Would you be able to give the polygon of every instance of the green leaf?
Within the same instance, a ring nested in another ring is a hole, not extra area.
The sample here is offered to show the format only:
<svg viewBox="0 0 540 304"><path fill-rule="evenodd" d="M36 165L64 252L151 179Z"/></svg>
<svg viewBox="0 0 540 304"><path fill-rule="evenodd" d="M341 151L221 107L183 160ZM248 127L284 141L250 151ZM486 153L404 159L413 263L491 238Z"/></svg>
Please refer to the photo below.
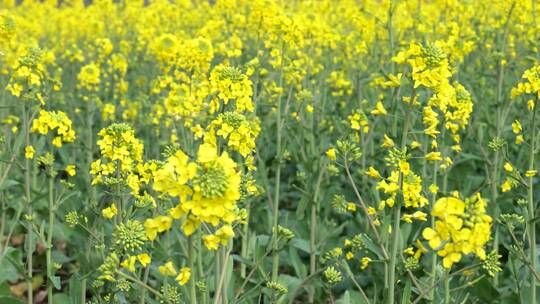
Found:
<svg viewBox="0 0 540 304"><path fill-rule="evenodd" d="M21 183L17 182L19 181L9 179L7 180L6 180L1 184L0 185L0 190L5 190L9 188L13 187Z"/></svg>
<svg viewBox="0 0 540 304"><path fill-rule="evenodd" d="M349 291L345 291L345 292L342 297L342 298L337 301L336 300L336 304L351 304L351 297Z"/></svg>
<svg viewBox="0 0 540 304"><path fill-rule="evenodd" d="M311 252L309 243L307 240L299 238L295 238L290 241L290 245L305 252L309 254Z"/></svg>
<svg viewBox="0 0 540 304"><path fill-rule="evenodd" d="M296 275L299 277L303 277L307 276L307 268L305 264L302 261L296 249L292 247L289 247L289 255L290 261L292 265L295 270Z"/></svg>
<svg viewBox="0 0 540 304"><path fill-rule="evenodd" d="M474 285L474 288L471 288L471 293L474 294L484 302L488 303L492 303L500 298L500 295L498 291L494 288L492 284L488 278L484 278Z"/></svg>
<svg viewBox="0 0 540 304"><path fill-rule="evenodd" d="M368 250L375 254L376 254L379 259L384 259L384 257L381 250L380 249L367 235L362 235L362 239Z"/></svg>
<svg viewBox="0 0 540 304"><path fill-rule="evenodd" d="M69 296L71 300L69 304L85 304L81 302L82 293L82 289L81 278L77 274L71 276L68 283Z"/></svg>
<svg viewBox="0 0 540 304"><path fill-rule="evenodd" d="M5 304L22 304L23 302L16 298L8 296L0 296L0 303Z"/></svg>
<svg viewBox="0 0 540 304"><path fill-rule="evenodd" d="M53 277L49 277L49 279L55 288L55 289L60 290L61 288L61 280L59 276L51 276Z"/></svg>
<svg viewBox="0 0 540 304"><path fill-rule="evenodd" d="M3 296L11 296L12 293L11 293L9 285L5 283L1 284L0 285L0 297Z"/></svg>
<svg viewBox="0 0 540 304"><path fill-rule="evenodd" d="M54 294L53 299L55 304L71 304L69 296L63 293L58 293L60 294Z"/></svg>
<svg viewBox="0 0 540 304"><path fill-rule="evenodd" d="M411 302L411 292L412 284L410 279L408 277L406 280L405 287L403 292L401 304L410 304Z"/></svg>

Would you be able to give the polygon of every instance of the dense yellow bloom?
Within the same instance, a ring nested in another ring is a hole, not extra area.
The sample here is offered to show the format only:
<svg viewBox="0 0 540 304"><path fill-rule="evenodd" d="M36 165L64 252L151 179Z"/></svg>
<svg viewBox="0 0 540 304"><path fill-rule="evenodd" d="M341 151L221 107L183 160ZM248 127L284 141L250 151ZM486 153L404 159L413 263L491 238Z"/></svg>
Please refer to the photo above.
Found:
<svg viewBox="0 0 540 304"><path fill-rule="evenodd" d="M244 157L255 151L255 140L259 134L260 130L259 124L257 120L248 120L244 115L234 112L224 112L226 113L219 114L217 119L211 122L210 127L211 130L216 130L216 135L228 140L227 144L232 150L237 151Z"/></svg>
<svg viewBox="0 0 540 304"><path fill-rule="evenodd" d="M137 194L140 182L139 175L133 175L132 172L137 168L136 165L142 162L143 145L134 135L134 131L126 124L113 124L108 127L101 130L98 134L101 138L97 142L102 158L98 159L92 163L90 173L95 176L92 181L93 185L102 183L104 178L110 177L116 174L122 175L125 179L127 185L133 190L134 194Z"/></svg>
<svg viewBox="0 0 540 304"><path fill-rule="evenodd" d="M38 118L34 119L32 122L31 132L36 132L42 135L47 135L50 130L53 137L52 144L57 147L61 147L63 142L72 142L76 139L75 132L72 127L72 121L68 118L67 114L61 111L49 111L41 110Z"/></svg>
<svg viewBox="0 0 540 304"><path fill-rule="evenodd" d="M525 71L522 76L523 82L518 83L518 85L512 89L511 95L513 99L521 95L534 95L538 98L540 98L540 66L536 65Z"/></svg>
<svg viewBox="0 0 540 304"><path fill-rule="evenodd" d="M492 218L486 214L486 208L487 202L478 194L464 201L454 197L445 197L438 200L433 207L432 214L436 219L434 228L424 228L422 235L428 241L431 248L436 251L439 256L443 257L443 266L448 269L455 263L460 261L463 253L465 255L473 253L481 259L485 259L486 254L484 248L486 244L490 239L490 234Z"/></svg>
<svg viewBox="0 0 540 304"><path fill-rule="evenodd" d="M180 199L180 203L171 210L171 217L178 219L185 214L189 215L182 225L183 232L189 236L203 221L217 227L219 223L229 224L239 218L236 203L240 198L240 188L241 178L235 163L225 151L219 156L215 146L206 143L199 146L196 162L190 162L187 156L179 150L169 158L162 168L156 171L154 185L155 190ZM225 244L221 236L225 235L229 237L235 236L228 224L216 231L214 239L206 238L204 244L214 244L206 247L213 248L219 243Z"/></svg>
<svg viewBox="0 0 540 304"><path fill-rule="evenodd" d="M221 100L225 106L232 100L235 102L235 111L240 112L246 111L253 112L254 108L251 98L252 94L252 84L248 77L237 68L228 66L219 65L213 69L210 75L210 85L213 92L216 92L218 98L214 99L212 102L212 110L216 111L219 105L219 100Z"/></svg>
<svg viewBox="0 0 540 304"><path fill-rule="evenodd" d="M77 77L80 87L88 90L93 91L97 90L100 83L100 66L94 63L92 63L82 67Z"/></svg>

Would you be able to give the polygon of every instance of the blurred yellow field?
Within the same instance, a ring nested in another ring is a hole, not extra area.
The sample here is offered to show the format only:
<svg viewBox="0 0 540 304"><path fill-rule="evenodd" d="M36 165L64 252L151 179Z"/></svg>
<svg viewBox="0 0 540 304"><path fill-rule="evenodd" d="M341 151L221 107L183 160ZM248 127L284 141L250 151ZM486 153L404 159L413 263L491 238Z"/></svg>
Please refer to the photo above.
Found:
<svg viewBox="0 0 540 304"><path fill-rule="evenodd" d="M0 275L0 304L25 303L89 304L114 303L217 303L334 303L338 304L497 303L540 303L537 229L539 125L536 110L540 96L540 8L535 1L487 0L212 0L92 0L5 0L0 3Z"/></svg>

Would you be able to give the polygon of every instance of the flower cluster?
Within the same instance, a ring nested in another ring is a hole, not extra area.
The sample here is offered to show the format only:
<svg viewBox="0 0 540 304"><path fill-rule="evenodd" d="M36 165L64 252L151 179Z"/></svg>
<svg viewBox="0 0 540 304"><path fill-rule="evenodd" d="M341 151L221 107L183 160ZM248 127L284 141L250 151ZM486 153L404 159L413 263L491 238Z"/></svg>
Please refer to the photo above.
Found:
<svg viewBox="0 0 540 304"><path fill-rule="evenodd" d="M437 218L433 228L425 228L422 234L425 239L429 241L429 246L438 253L437 254L443 258L443 266L446 268L451 268L453 264L459 262L463 256L472 253L484 260L486 257L485 246L490 239L490 234L492 218L486 213L487 201L480 196L479 193L464 201L456 197L446 197L438 199L433 208L431 215Z"/></svg>
<svg viewBox="0 0 540 304"><path fill-rule="evenodd" d="M244 157L248 156L251 152L255 150L255 140L259 134L260 128L257 120L249 120L242 114L235 112L226 112L218 115L217 119L213 120L210 125L210 130L216 130L215 134L227 140L227 144L229 148L240 153ZM207 134L214 134L214 131L211 132Z"/></svg>
<svg viewBox="0 0 540 304"><path fill-rule="evenodd" d="M102 158L92 163L92 168L91 172L95 177L93 183L97 183L101 180L102 176L106 176L116 174L116 170L122 173L128 173L133 171L136 163L142 163L142 155L144 147L141 141L135 138L133 129L126 124L113 124L108 127L101 130L98 135L102 138L96 142L99 147Z"/></svg>
<svg viewBox="0 0 540 304"><path fill-rule="evenodd" d="M211 110L216 111L220 106L219 100L222 100L224 107L233 99L235 102L235 111L241 112L245 111L254 112L254 107L251 98L253 93L251 80L239 69L235 67L221 65L215 67L210 74L210 84L212 92L215 92L216 96L211 103Z"/></svg>
<svg viewBox="0 0 540 304"><path fill-rule="evenodd" d="M235 234L229 225L239 219L239 211L236 204L240 197L241 176L237 169L237 165L225 151L219 155L215 146L206 143L199 146L196 162L190 162L189 157L180 150L168 158L163 167L155 172L154 190L179 198L179 204L171 210L171 216L176 219L185 218L182 225L182 230L186 235L190 235L203 223L208 223L214 226L221 224L226 225L218 229L214 234L205 237L205 242L210 249L217 249L217 243L224 243Z"/></svg>
<svg viewBox="0 0 540 304"><path fill-rule="evenodd" d="M53 135L52 144L56 147L61 147L63 143L68 142L73 142L76 138L76 134L72 127L72 122L67 115L67 114L61 111L49 111L41 110L38 118L34 119L32 123L31 132L36 132L42 135L46 135L50 132L55 131Z"/></svg>

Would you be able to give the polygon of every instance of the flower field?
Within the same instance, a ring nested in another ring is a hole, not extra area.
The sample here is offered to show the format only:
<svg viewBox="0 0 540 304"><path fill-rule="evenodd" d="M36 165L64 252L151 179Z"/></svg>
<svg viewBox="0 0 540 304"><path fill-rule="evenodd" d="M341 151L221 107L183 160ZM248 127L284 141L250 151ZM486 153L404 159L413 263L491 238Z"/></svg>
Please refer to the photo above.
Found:
<svg viewBox="0 0 540 304"><path fill-rule="evenodd" d="M538 226L540 189L540 133L540 2L509 0L123 0L3 0L0 11L0 304L45 303L68 304L155 304L334 303L338 304L509 303L540 304L540 275Z"/></svg>

